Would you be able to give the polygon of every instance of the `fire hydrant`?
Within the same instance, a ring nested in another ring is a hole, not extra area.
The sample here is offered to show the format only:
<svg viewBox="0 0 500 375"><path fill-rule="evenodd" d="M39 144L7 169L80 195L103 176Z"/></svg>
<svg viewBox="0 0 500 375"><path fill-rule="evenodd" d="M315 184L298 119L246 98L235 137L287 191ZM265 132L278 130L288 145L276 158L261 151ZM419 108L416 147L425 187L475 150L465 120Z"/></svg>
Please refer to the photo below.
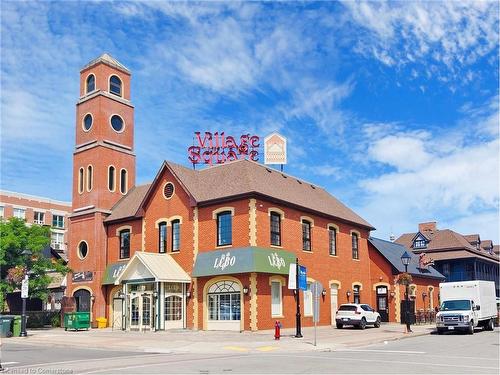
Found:
<svg viewBox="0 0 500 375"><path fill-rule="evenodd" d="M278 321L276 321L275 324L275 334L274 336L275 340L279 340L281 335L280 331L281 329L281 323Z"/></svg>

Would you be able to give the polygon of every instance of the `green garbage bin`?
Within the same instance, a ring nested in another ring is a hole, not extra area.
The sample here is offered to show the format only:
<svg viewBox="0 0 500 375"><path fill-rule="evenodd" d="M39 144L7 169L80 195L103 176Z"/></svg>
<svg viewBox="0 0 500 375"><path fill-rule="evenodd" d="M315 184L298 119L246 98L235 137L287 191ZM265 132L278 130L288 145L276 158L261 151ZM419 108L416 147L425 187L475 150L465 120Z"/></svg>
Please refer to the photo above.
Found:
<svg viewBox="0 0 500 375"><path fill-rule="evenodd" d="M17 315L13 317L12 330L14 338L15 337L20 337L21 333L22 317L23 316Z"/></svg>
<svg viewBox="0 0 500 375"><path fill-rule="evenodd" d="M12 337L13 333L12 330L12 325L13 317L4 315L0 317L0 337Z"/></svg>
<svg viewBox="0 0 500 375"><path fill-rule="evenodd" d="M75 312L73 313L66 313L64 319L65 330L72 329L76 330L85 329L89 330L90 326L90 312Z"/></svg>

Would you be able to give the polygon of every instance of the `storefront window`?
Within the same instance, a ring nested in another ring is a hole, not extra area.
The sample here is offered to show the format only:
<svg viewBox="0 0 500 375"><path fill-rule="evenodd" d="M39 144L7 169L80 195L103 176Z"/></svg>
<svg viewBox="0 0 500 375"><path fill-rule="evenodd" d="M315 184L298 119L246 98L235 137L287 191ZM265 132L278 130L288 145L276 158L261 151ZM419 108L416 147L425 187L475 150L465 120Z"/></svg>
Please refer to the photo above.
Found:
<svg viewBox="0 0 500 375"><path fill-rule="evenodd" d="M182 319L182 298L179 296L169 296L165 298L165 320L168 321L177 321Z"/></svg>
<svg viewBox="0 0 500 375"><path fill-rule="evenodd" d="M240 289L238 283L231 281L221 281L211 286L209 290L208 299L208 310L209 320L240 320L241 316L240 303Z"/></svg>

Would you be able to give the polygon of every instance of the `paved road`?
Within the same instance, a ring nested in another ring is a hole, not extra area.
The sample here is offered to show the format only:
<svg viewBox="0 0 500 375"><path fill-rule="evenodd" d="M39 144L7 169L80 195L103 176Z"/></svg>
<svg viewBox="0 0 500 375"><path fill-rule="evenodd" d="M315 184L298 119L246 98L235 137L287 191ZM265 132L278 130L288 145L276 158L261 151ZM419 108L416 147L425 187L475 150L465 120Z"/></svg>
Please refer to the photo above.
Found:
<svg viewBox="0 0 500 375"><path fill-rule="evenodd" d="M456 334L422 336L354 349L346 349L329 352L322 351L300 352L295 353L263 347L258 350L242 347L226 347L223 352L215 354L142 353L68 348L56 348L4 343L2 360L10 369L7 373L82 373L93 374L178 373L204 374L219 373L404 373L410 374L423 373L499 374L499 329L494 332L477 332L473 336Z"/></svg>

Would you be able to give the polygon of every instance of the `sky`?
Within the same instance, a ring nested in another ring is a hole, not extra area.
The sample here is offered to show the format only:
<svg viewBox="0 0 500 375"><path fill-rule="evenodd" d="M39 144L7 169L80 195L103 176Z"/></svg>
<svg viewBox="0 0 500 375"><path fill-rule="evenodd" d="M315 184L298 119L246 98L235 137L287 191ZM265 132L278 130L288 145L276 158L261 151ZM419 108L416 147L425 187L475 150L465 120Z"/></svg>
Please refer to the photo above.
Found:
<svg viewBox="0 0 500 375"><path fill-rule="evenodd" d="M1 68L0 189L71 201L72 163L75 135L75 107L79 93L79 69L106 51L132 71L132 102L135 107L135 146L138 184L151 181L165 159L189 166L187 151L195 131L220 131L237 136L248 133L264 137L275 130L288 138L288 162L284 171L323 187L377 228L373 235L382 238L416 231L419 222L436 221L439 229L449 228L464 234L479 233L481 237L499 243L499 157L499 6L497 1L373 2L236 2L84 1L45 2L1 1Z"/></svg>

